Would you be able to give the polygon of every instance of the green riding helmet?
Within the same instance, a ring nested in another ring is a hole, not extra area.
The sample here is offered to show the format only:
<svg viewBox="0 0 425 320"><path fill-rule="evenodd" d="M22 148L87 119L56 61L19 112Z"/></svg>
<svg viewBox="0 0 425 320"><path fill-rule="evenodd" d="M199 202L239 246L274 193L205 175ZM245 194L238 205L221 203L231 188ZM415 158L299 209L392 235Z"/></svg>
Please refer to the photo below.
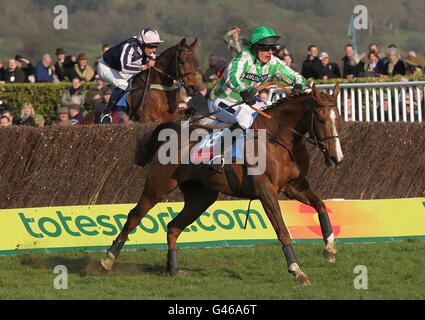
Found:
<svg viewBox="0 0 425 320"><path fill-rule="evenodd" d="M274 30L268 27L264 26L258 26L253 29L253 30L250 36L250 39L251 45L276 45L278 41L281 37L276 34Z"/></svg>

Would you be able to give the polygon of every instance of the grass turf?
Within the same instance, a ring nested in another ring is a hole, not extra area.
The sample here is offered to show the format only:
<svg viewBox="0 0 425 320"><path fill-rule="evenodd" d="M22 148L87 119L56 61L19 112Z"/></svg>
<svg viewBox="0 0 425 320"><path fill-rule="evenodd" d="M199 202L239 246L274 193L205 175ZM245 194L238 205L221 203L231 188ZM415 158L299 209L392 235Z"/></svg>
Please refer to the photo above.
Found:
<svg viewBox="0 0 425 320"><path fill-rule="evenodd" d="M158 249L147 249L123 252L113 270L107 274L102 274L99 270L98 261L105 253L66 252L62 253L42 253L0 257L0 299L199 299L254 299L258 300L305 299L425 299L425 280L423 267L425 263L425 241L416 239L397 242L362 244L338 244L338 262L334 265L329 264L321 257L322 245L314 244L298 244L294 246L300 265L312 282L311 287L301 287L296 285L292 275L287 272L282 251L279 244L270 244L247 247L188 249L180 249L179 254L181 273L176 277L169 277L165 271L166 251ZM366 266L368 271L368 290L356 290L352 284L355 278L354 269L358 265ZM53 272L56 265L65 265L68 269L68 290L56 290L53 286L54 279L59 275Z"/></svg>

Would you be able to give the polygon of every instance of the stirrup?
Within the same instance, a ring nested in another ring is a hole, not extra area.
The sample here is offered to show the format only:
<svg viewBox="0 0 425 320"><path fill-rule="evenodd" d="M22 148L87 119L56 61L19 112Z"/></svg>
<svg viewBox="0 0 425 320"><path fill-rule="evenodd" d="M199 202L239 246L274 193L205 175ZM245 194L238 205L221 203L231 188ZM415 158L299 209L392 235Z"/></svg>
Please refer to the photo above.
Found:
<svg viewBox="0 0 425 320"><path fill-rule="evenodd" d="M105 114L101 117L100 122L100 123L105 124L112 123L112 116L108 113L106 114Z"/></svg>
<svg viewBox="0 0 425 320"><path fill-rule="evenodd" d="M212 158L208 164L208 167L214 171L221 174L223 171L224 164L223 157L222 155L218 155L213 158ZM214 160L219 157L220 159L220 164L214 163Z"/></svg>

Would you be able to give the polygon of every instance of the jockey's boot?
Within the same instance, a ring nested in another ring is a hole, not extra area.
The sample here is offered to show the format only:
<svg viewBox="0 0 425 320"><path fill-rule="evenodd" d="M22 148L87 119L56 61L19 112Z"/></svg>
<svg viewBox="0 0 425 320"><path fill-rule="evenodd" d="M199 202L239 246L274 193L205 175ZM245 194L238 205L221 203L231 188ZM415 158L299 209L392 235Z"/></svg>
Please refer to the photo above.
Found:
<svg viewBox="0 0 425 320"><path fill-rule="evenodd" d="M229 150L224 150L225 146L224 145L224 137L221 137L220 141L221 145L222 154L214 156L210 161L208 165L209 168L214 171L221 174L223 172L224 162L224 154ZM242 129L239 124L239 123L236 122L229 127L230 132L234 131L236 129ZM217 159L221 159L219 164ZM232 149L232 147L229 148Z"/></svg>
<svg viewBox="0 0 425 320"><path fill-rule="evenodd" d="M112 118L111 113L113 110L115 106L119 101L123 95L126 91L120 88L116 87L115 87L111 95L108 103L100 118L100 123L104 124L111 123L112 123Z"/></svg>

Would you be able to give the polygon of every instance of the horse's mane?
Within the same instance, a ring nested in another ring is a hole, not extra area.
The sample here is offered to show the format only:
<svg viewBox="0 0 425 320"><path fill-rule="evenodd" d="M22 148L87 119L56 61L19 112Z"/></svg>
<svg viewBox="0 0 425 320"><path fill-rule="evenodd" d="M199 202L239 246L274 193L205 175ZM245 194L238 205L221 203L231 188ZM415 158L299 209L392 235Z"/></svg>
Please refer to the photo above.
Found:
<svg viewBox="0 0 425 320"><path fill-rule="evenodd" d="M293 96L285 97L281 98L268 107L266 110L269 111L273 110L278 107L281 108L291 104L295 102L299 102L298 100L302 101L306 98L313 98L312 93L303 93L297 96Z"/></svg>
<svg viewBox="0 0 425 320"><path fill-rule="evenodd" d="M162 58L168 54L173 50L174 50L181 45L179 44L181 43L177 44L168 48L160 54L157 60L159 61ZM186 49L191 49L189 45L187 44L185 44L184 47Z"/></svg>
<svg viewBox="0 0 425 320"><path fill-rule="evenodd" d="M157 60L159 61L162 58L168 54L177 47L180 45L178 44L173 46L172 46L168 48L159 55Z"/></svg>

